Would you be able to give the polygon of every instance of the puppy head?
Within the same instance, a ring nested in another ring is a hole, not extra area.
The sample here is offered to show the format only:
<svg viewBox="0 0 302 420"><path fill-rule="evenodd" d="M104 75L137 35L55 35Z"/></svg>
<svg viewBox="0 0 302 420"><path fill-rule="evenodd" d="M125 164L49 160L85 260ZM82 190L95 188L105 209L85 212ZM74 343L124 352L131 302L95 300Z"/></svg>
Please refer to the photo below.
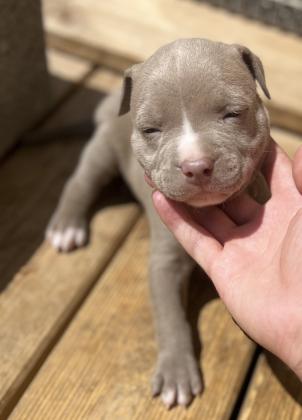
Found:
<svg viewBox="0 0 302 420"><path fill-rule="evenodd" d="M245 47L214 42L202 39L182 39L162 47L144 63L136 65L126 71L120 113L122 115L130 110L133 124L133 131L131 141L135 155L154 185L168 197L198 207L221 203L248 185L261 159L269 138L269 124L267 114L257 93L255 80L269 98L261 60Z"/></svg>

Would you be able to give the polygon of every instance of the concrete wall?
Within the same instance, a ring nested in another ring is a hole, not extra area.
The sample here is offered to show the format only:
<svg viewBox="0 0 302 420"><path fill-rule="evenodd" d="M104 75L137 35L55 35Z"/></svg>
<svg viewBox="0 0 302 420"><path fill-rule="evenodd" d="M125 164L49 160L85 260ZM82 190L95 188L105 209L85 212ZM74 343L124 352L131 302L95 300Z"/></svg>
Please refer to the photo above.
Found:
<svg viewBox="0 0 302 420"><path fill-rule="evenodd" d="M49 78L47 74L41 13L41 5L39 0L0 0L0 118L0 157L8 149L22 132L30 127L45 110L50 99L49 90Z"/></svg>

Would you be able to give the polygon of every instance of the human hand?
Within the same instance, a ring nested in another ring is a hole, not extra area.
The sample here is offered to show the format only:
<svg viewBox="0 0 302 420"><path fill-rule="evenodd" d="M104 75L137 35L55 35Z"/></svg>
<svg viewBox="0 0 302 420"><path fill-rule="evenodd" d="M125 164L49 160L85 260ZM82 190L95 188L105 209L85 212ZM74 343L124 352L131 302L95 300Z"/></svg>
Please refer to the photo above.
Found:
<svg viewBox="0 0 302 420"><path fill-rule="evenodd" d="M201 209L193 209L165 198L159 191L153 193L154 204L160 216L164 222L187 251L207 273L212 280L220 296L236 321L250 337L280 358L291 367L302 380L302 272L300 263L302 252L302 198L298 190L302 191L302 149L296 154L293 169L291 161L283 151L272 141L272 147L265 164L264 173L270 187L272 196L264 206L257 203L245 193L220 207L215 206Z"/></svg>

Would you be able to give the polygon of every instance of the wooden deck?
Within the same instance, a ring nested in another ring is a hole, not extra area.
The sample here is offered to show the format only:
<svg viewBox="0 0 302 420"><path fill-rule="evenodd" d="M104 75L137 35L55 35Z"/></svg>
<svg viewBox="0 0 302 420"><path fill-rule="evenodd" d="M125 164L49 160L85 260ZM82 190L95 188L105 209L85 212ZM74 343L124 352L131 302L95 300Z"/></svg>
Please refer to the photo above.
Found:
<svg viewBox="0 0 302 420"><path fill-rule="evenodd" d="M91 223L91 240L88 246L69 255L57 254L43 239L43 231L57 201L64 182L74 167L85 141L75 135L73 139L59 139L41 144L19 146L0 166L0 189L2 208L0 246L0 321L0 419L61 420L206 419L302 419L302 388L293 374L276 359L262 351L243 334L233 322L209 281L196 271L191 287L189 319L192 323L205 383L205 392L187 409L175 408L167 413L159 400L150 398L149 379L157 355L148 295L147 268L149 238L146 219L121 180L114 181L102 194ZM178 36L206 36L214 38L209 19L219 25L234 25L227 41L237 41L244 25L242 41L264 56L268 64L267 72L276 98L269 107L273 116L273 137L292 155L302 141L300 76L302 64L295 55L302 52L302 42L298 38L242 20L226 13L187 1L136 1L121 15L119 1L97 2L91 0L83 2L45 0L46 22L49 38L49 67L53 77L54 98L49 114L39 132L45 133L64 124L87 119L98 100L121 83L122 68L132 61L141 59L159 44ZM137 30L144 34L146 43L134 39ZM208 19L199 32L201 15ZM181 16L188 16L179 34ZM269 42L278 42L278 48L269 50Z"/></svg>

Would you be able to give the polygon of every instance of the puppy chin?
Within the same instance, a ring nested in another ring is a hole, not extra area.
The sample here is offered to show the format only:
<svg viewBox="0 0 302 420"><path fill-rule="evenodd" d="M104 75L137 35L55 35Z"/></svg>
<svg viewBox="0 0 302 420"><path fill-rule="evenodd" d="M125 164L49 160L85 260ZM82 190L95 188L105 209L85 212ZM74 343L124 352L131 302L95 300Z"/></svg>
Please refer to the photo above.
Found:
<svg viewBox="0 0 302 420"><path fill-rule="evenodd" d="M158 189L164 195L168 198L175 201L184 203L192 207L198 208L211 206L220 204L224 202L230 198L234 194L234 190L221 192L206 192L201 190L198 194L193 194L189 192L187 194L183 191L182 193L178 194L169 190L164 189L157 186L156 187L152 181L152 187ZM150 181L146 180L149 185L151 186Z"/></svg>
<svg viewBox="0 0 302 420"><path fill-rule="evenodd" d="M230 196L230 194L207 194L205 195L201 194L200 196L190 200L186 201L186 204L190 205L192 207L199 208L211 206L220 204L227 200Z"/></svg>
<svg viewBox="0 0 302 420"><path fill-rule="evenodd" d="M210 192L203 193L187 200L184 201L189 205L193 207L199 208L209 206L217 205L221 204L226 201L233 198L242 192L248 185L250 181L251 176L249 179L241 179L239 184L233 186L227 190L223 192L214 192L208 193Z"/></svg>

